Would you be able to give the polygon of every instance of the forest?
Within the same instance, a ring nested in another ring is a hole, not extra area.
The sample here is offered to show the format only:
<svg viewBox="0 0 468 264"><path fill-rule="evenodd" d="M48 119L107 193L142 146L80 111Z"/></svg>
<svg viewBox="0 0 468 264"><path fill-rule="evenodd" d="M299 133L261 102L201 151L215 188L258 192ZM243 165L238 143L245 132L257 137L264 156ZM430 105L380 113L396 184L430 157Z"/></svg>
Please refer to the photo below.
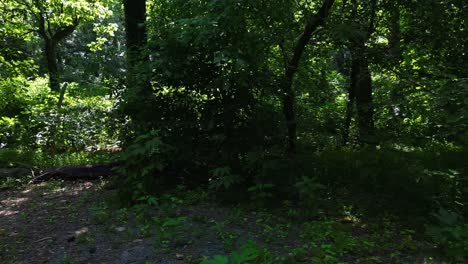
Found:
<svg viewBox="0 0 468 264"><path fill-rule="evenodd" d="M0 263L198 263L203 264L278 263L468 263L468 7L467 0L69 0L1 0L0 5Z"/></svg>

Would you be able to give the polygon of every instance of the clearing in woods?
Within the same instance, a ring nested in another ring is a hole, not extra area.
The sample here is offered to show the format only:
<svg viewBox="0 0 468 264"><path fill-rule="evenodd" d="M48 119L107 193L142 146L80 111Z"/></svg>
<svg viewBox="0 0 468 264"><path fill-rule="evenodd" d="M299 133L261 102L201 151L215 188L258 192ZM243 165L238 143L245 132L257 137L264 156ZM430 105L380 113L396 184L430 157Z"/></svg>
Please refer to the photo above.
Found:
<svg viewBox="0 0 468 264"><path fill-rule="evenodd" d="M113 208L109 203L114 191L107 188L104 181L82 181L66 182L53 180L45 183L31 184L15 189L0 191L0 263L184 263L225 263L229 260L238 263L436 263L432 258L422 256L427 245L414 239L414 231L400 228L390 219L360 219L356 216L330 215L307 220L294 220L298 210L285 202L280 209L266 211L255 211L245 207L220 205L214 202L203 190L189 191L181 187L158 198L146 197L140 204L130 208Z"/></svg>

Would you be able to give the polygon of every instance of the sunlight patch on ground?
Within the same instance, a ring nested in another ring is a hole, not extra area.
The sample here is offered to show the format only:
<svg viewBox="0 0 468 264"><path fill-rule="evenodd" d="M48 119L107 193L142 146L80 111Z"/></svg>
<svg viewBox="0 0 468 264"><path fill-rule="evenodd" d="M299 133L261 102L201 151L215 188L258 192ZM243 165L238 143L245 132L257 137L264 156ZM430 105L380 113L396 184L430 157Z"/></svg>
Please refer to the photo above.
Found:
<svg viewBox="0 0 468 264"><path fill-rule="evenodd" d="M15 215L19 213L19 211L7 210L0 210L0 216L10 216Z"/></svg>
<svg viewBox="0 0 468 264"><path fill-rule="evenodd" d="M33 189L26 189L20 192L23 194L27 194L33 191Z"/></svg>
<svg viewBox="0 0 468 264"><path fill-rule="evenodd" d="M8 198L0 201L0 207L5 207L9 209L0 210L0 216L10 216L15 215L19 213L19 211L15 210L11 210L11 207L15 207L20 205L30 200L29 198L25 197L21 197L17 198Z"/></svg>
<svg viewBox="0 0 468 264"><path fill-rule="evenodd" d="M91 189L96 186L95 185L94 183L90 182L81 182L83 183L79 183L76 185L71 185L67 183L66 182L64 186L44 185L40 186L42 190L42 194L46 196L51 196L56 197L65 194L69 196L77 196L81 194L83 192Z"/></svg>
<svg viewBox="0 0 468 264"><path fill-rule="evenodd" d="M16 206L21 204L30 200L30 199L26 197L21 197L23 198L10 198L0 201L0 204L10 206Z"/></svg>

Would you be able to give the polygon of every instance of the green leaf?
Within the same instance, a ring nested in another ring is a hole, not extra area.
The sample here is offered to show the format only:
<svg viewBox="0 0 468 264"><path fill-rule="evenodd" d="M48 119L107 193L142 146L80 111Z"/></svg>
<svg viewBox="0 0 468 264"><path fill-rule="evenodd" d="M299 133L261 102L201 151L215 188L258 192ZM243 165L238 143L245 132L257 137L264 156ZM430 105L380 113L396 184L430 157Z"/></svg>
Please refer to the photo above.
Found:
<svg viewBox="0 0 468 264"><path fill-rule="evenodd" d="M211 259L202 261L200 264L228 264L228 258L226 256L216 255Z"/></svg>
<svg viewBox="0 0 468 264"><path fill-rule="evenodd" d="M244 262L254 260L259 257L260 253L260 251L254 241L250 241L245 244L245 245L241 247L240 251L236 251L231 253L230 257L233 262L237 264L246 263Z"/></svg>

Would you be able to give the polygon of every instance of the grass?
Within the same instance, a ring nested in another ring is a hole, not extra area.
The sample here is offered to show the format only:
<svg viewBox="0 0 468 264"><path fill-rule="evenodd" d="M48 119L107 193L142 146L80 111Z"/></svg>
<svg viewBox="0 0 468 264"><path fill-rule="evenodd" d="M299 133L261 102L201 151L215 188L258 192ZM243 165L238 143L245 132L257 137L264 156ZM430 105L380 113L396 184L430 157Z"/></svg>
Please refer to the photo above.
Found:
<svg viewBox="0 0 468 264"><path fill-rule="evenodd" d="M108 162L110 158L108 154L97 153L87 152L81 152L58 154L54 155L52 159L47 153L38 152L33 156L32 165L43 168L50 167L71 166L89 164L96 164L101 163Z"/></svg>
<svg viewBox="0 0 468 264"><path fill-rule="evenodd" d="M111 160L110 154L106 153L88 152L84 151L80 152L62 153L53 155L39 151L33 150L4 149L0 149L0 167L37 167L41 168L65 166L81 165L107 162Z"/></svg>

